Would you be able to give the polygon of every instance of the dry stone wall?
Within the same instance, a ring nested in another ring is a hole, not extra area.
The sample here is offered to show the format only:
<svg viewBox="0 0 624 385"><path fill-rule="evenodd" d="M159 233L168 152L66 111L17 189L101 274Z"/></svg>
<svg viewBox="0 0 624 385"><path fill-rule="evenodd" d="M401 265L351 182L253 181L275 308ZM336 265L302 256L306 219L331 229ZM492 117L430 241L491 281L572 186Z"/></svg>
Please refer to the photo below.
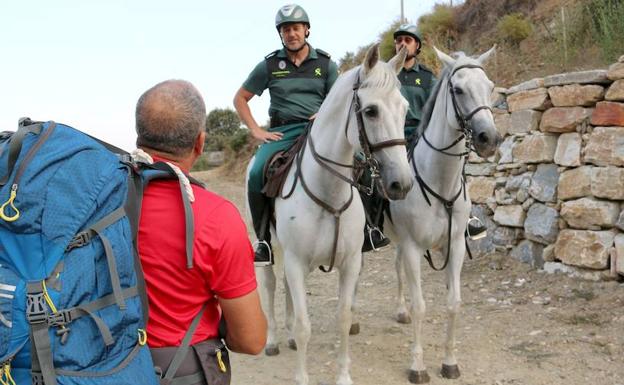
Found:
<svg viewBox="0 0 624 385"><path fill-rule="evenodd" d="M560 74L531 80L507 89L497 88L493 96L495 122L504 139L496 155L485 160L471 153L466 168L467 184L473 203L473 214L481 218L488 227L489 237L471 243L472 250L476 255L499 251L540 268L549 262L557 262L583 269L602 271L604 277L624 275L624 57L607 69Z"/></svg>

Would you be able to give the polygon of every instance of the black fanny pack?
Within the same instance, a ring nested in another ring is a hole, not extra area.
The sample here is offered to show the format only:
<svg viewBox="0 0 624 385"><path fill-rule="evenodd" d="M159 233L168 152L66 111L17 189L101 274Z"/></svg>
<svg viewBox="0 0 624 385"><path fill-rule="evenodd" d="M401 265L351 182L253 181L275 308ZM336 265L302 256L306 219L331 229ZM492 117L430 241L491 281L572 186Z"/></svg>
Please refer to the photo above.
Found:
<svg viewBox="0 0 624 385"><path fill-rule="evenodd" d="M405 126L408 127L417 127L419 125L420 121L416 119L405 120Z"/></svg>
<svg viewBox="0 0 624 385"><path fill-rule="evenodd" d="M231 368L228 351L221 339L210 339L191 346L188 352L184 358L172 380L165 380L164 375L171 364L179 347L150 348L151 355L162 385L174 385L178 384L191 385L229 385L231 381Z"/></svg>

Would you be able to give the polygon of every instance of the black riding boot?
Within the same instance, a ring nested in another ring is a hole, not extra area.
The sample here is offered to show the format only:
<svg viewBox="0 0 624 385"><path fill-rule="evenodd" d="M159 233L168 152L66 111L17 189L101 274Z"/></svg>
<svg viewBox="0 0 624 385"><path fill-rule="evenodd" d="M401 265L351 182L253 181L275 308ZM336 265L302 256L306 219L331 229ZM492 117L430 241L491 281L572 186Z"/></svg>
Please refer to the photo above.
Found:
<svg viewBox="0 0 624 385"><path fill-rule="evenodd" d="M265 266L272 265L274 262L273 254L270 242L271 241L270 228L270 211L271 204L270 199L261 193L252 192L248 192L248 199L254 230L257 238L257 242L255 250L255 255L254 260L255 266Z"/></svg>
<svg viewBox="0 0 624 385"><path fill-rule="evenodd" d="M390 241L383 233L383 209L386 201L379 191L379 187L375 185L372 195L368 195L360 191L360 194L366 215L366 224L364 230L364 242L362 246L362 252L379 249L388 245ZM367 186L371 186L370 173L367 169L360 179L360 183Z"/></svg>

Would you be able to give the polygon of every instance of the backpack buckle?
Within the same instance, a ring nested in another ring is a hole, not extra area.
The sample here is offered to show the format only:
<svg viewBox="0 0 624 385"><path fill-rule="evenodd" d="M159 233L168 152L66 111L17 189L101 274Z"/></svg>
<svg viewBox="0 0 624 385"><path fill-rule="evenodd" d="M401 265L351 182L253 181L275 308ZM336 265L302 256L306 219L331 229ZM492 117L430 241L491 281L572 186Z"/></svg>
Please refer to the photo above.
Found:
<svg viewBox="0 0 624 385"><path fill-rule="evenodd" d="M40 324L48 321L48 316L46 310L46 305L43 292L38 292L40 293L27 294L27 307L26 314L29 324Z"/></svg>
<svg viewBox="0 0 624 385"><path fill-rule="evenodd" d="M58 312L47 315L47 323L52 327L58 327L63 326L71 322L73 320L69 311L60 311Z"/></svg>
<svg viewBox="0 0 624 385"><path fill-rule="evenodd" d="M72 239L68 245L65 250L67 252L75 248L79 248L89 243L92 237L91 232L89 231L82 231L75 235Z"/></svg>

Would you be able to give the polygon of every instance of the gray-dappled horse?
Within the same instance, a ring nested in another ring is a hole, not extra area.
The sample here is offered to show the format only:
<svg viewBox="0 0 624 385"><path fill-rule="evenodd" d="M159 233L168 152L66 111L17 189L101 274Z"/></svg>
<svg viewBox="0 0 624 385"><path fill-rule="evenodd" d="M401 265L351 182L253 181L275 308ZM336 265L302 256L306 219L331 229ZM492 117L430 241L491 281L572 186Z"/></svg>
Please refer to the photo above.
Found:
<svg viewBox="0 0 624 385"><path fill-rule="evenodd" d="M337 385L352 385L348 342L349 332L352 321L352 307L362 259L361 252L365 219L362 203L354 186L353 171L354 154L363 150L368 164L379 172L385 192L390 199L403 199L414 183L407 160L403 128L408 103L401 95L397 76L407 53L402 52L386 64L379 60L378 45L368 51L363 64L345 73L338 78L319 110L308 135L306 144L299 153L289 173L282 194L275 202L276 225L274 230L283 251L287 309L286 313L289 345L297 350L296 384L304 385L309 383L306 365L306 354L311 328L306 301L305 279L310 272L320 266L330 266L324 270L339 269L338 329L340 336L340 347L337 360L338 366ZM269 330L266 351L267 355L278 354L277 328L274 312L274 296L276 281L273 266L257 268L263 307L269 323Z"/></svg>
<svg viewBox="0 0 624 385"><path fill-rule="evenodd" d="M414 341L409 379L412 383L424 383L430 380L424 363L421 333L425 310L425 303L421 289L421 257L428 258L430 265L437 270L446 270L448 323L442 372L444 378L456 378L460 375L454 351L456 322L461 300L460 291L460 274L466 250L465 231L471 208L471 203L466 190L463 172L468 153L473 147L480 156L487 157L494 153L501 139L496 129L490 107L490 97L493 87L482 66L494 51L494 47L476 59L461 54L455 59L435 49L438 56L445 66L438 82L423 112L423 119L419 128L421 136L410 158L416 183L404 201L390 202L393 237L398 238L396 264L399 287L399 322L410 323L410 316L406 309L400 270L405 269L411 300L411 313L413 317ZM444 261L436 267L427 250L438 250Z"/></svg>

